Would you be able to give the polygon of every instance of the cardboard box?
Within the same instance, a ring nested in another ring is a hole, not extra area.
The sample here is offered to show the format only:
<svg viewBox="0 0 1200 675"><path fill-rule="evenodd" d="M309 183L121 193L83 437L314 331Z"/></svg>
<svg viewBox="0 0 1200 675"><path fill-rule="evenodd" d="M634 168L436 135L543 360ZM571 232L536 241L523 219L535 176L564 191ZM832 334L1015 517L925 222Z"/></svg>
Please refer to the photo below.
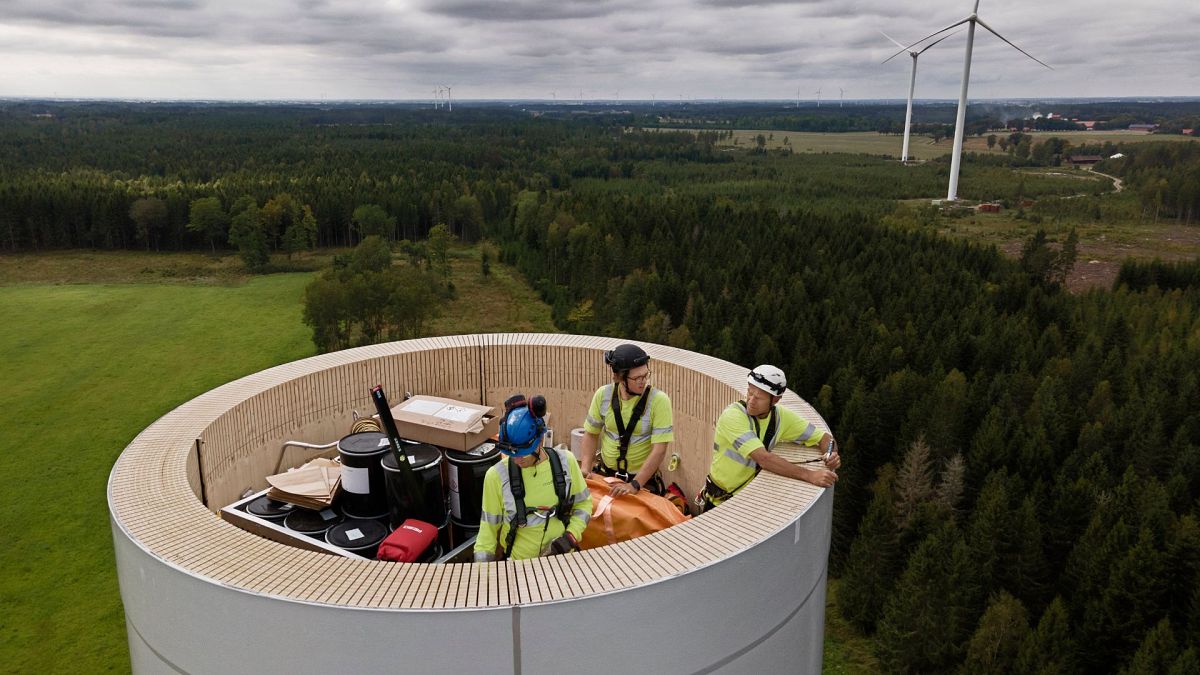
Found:
<svg viewBox="0 0 1200 675"><path fill-rule="evenodd" d="M499 416L495 415L494 408L440 397L416 395L391 408L400 437L465 452L470 450L497 434L499 425Z"/></svg>

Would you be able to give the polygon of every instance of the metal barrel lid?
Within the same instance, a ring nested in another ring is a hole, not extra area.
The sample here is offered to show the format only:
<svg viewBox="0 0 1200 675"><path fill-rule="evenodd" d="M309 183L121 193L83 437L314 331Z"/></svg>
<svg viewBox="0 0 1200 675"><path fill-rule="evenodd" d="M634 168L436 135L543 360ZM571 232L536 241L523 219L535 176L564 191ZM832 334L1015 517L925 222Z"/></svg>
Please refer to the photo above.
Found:
<svg viewBox="0 0 1200 675"><path fill-rule="evenodd" d="M295 509L294 505L289 503L273 499L265 495L263 495L249 503L246 507L247 512L256 516L269 519L277 519L285 517Z"/></svg>
<svg viewBox="0 0 1200 675"><path fill-rule="evenodd" d="M307 534L314 534L324 532L332 526L342 522L343 516L334 509L330 507L319 511L303 508L296 508L287 517L284 524L288 529Z"/></svg>
<svg viewBox="0 0 1200 675"><path fill-rule="evenodd" d="M427 444L407 445L404 449L414 470L419 470L434 466L441 461L441 452L437 447ZM381 461L382 468L389 471L398 471L399 469L394 456L390 452Z"/></svg>
<svg viewBox="0 0 1200 675"><path fill-rule="evenodd" d="M463 464L490 463L496 460L500 454L497 445L493 442L488 441L481 444L469 451L465 452L457 450L447 449L446 454L447 459L450 463L458 465Z"/></svg>
<svg viewBox="0 0 1200 675"><path fill-rule="evenodd" d="M371 547L380 543L388 535L388 530L383 524L376 520L358 519L348 519L328 529L325 536L326 542L334 546L350 550L357 550Z"/></svg>
<svg viewBox="0 0 1200 675"><path fill-rule="evenodd" d="M338 450L345 454L353 456L372 456L388 450L389 444L385 433L368 431L351 434L344 437L338 441Z"/></svg>

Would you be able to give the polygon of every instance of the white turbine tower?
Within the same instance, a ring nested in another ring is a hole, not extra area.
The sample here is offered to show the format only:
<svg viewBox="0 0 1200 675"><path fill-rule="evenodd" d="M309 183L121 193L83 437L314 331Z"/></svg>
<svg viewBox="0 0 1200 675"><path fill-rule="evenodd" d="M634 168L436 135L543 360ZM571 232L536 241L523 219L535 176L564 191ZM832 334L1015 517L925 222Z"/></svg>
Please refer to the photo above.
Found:
<svg viewBox="0 0 1200 675"><path fill-rule="evenodd" d="M844 98L844 89L843 89L839 87L839 108L843 108Z"/></svg>
<svg viewBox="0 0 1200 675"><path fill-rule="evenodd" d="M944 36L919 50L909 50L902 44L880 30L879 33L902 49L881 63L886 63L899 54L907 52L912 59L912 63L909 92L907 102L901 162L907 162L909 158L908 153L909 149L912 109L915 87L915 81L918 57L926 51L954 34Z"/></svg>
<svg viewBox="0 0 1200 675"><path fill-rule="evenodd" d="M817 105L818 109L820 106L821 98L821 90L820 88L814 92L817 98Z"/></svg>
<svg viewBox="0 0 1200 675"><path fill-rule="evenodd" d="M972 52L976 25L980 25L997 37L1032 60L1049 69L1053 68L1029 54L1001 35L977 16L979 0L975 0L974 9L969 16L927 36L904 49L909 49L916 44L950 30L965 23L968 27L964 66L957 112L955 135L950 176L947 197L947 201L956 201L957 191L965 126L965 119Z"/></svg>
<svg viewBox="0 0 1200 675"><path fill-rule="evenodd" d="M452 112L451 85L444 85L446 96L446 100L448 111Z"/></svg>

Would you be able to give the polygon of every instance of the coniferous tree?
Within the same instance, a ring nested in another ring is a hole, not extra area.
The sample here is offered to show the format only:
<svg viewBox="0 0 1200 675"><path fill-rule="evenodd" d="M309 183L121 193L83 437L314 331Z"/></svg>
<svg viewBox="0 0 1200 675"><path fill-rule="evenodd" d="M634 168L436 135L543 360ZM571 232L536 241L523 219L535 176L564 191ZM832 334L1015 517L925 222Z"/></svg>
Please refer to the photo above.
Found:
<svg viewBox="0 0 1200 675"><path fill-rule="evenodd" d="M1067 675L1080 672L1077 663L1077 646L1073 638L1065 603L1061 597L1056 597L1047 607L1040 619L1036 628L1024 641L1018 655L1015 672L1039 675Z"/></svg>
<svg viewBox="0 0 1200 675"><path fill-rule="evenodd" d="M906 568L884 606L878 626L877 645L881 661L890 672L905 673L943 672L954 669L962 658L977 615L978 588L974 572L974 564L964 538L952 524L947 523L927 537L910 556Z"/></svg>
<svg viewBox="0 0 1200 675"><path fill-rule="evenodd" d="M1200 648L1196 647L1194 641L1191 646L1184 650L1174 662L1165 675L1193 675L1200 671Z"/></svg>
<svg viewBox="0 0 1200 675"><path fill-rule="evenodd" d="M964 675L973 675L1014 673L1019 650L1031 633L1026 610L1019 600L1001 590L990 602L969 642L961 670Z"/></svg>
<svg viewBox="0 0 1200 675"><path fill-rule="evenodd" d="M923 439L918 439L911 444L902 464L896 475L894 491L896 495L895 509L898 529L907 530L914 522L921 507L929 502L934 493L932 469L930 459L930 449Z"/></svg>
<svg viewBox="0 0 1200 675"><path fill-rule="evenodd" d="M1148 631L1128 665L1120 671L1121 675L1159 675L1168 672L1180 654L1170 623L1169 619L1164 618Z"/></svg>
<svg viewBox="0 0 1200 675"><path fill-rule="evenodd" d="M858 530L858 535L852 542L843 572L838 601L839 609L843 617L865 632L873 632L886 601L891 596L901 562L894 504L895 500L891 487L896 472L891 465L885 465L872 487L873 497Z"/></svg>

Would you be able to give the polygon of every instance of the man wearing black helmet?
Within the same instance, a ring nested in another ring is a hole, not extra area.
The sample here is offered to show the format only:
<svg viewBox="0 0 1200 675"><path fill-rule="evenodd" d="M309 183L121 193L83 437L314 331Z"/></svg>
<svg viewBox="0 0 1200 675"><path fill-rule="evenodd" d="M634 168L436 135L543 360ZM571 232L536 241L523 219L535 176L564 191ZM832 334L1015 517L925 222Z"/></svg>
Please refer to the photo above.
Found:
<svg viewBox="0 0 1200 675"><path fill-rule="evenodd" d="M723 412L716 425L713 459L701 498L705 510L721 503L740 490L763 469L787 477L802 480L820 487L831 487L837 480L836 469L842 464L833 437L789 409L777 406L787 388L786 378L782 370L772 365L760 365L748 373L746 400L731 404ZM823 453L822 465L810 467L793 464L771 452L778 441L793 442L816 447Z"/></svg>
<svg viewBox="0 0 1200 675"><path fill-rule="evenodd" d="M610 491L615 496L634 493L645 487L656 494L662 494L664 489L661 477L658 472L669 443L673 440L673 419L670 401L666 393L652 387L650 383L649 355L641 348L632 344L622 344L605 354L605 363L611 367L613 382L598 389L594 395L584 424L581 469L586 477L593 471L620 479ZM595 456L598 444L600 448L598 463Z"/></svg>

